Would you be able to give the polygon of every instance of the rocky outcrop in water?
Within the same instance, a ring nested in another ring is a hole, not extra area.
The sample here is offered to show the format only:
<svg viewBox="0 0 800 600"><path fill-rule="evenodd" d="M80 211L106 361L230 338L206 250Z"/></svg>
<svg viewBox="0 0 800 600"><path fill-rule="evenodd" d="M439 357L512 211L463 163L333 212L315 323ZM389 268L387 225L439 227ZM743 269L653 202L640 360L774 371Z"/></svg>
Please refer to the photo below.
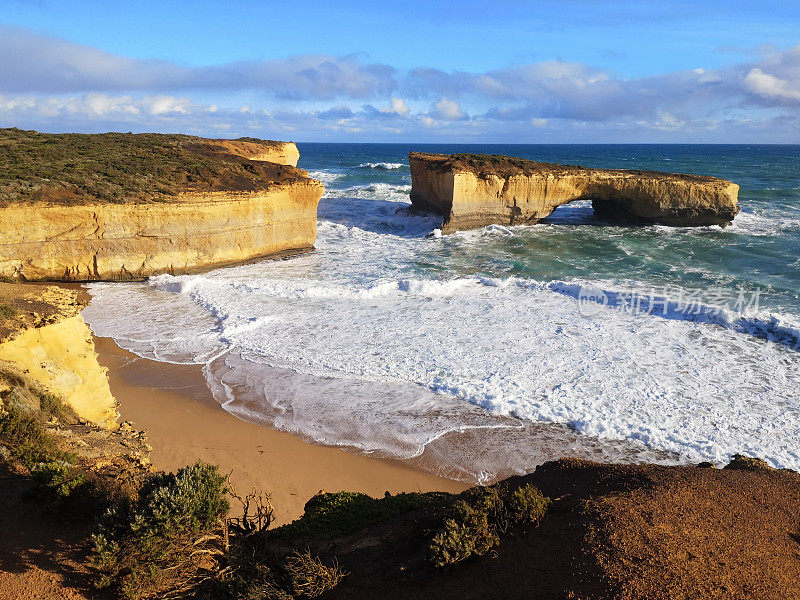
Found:
<svg viewBox="0 0 800 600"><path fill-rule="evenodd" d="M504 156L459 154L451 155L411 153L409 157L412 180L411 200L415 206L441 214L444 218L442 229L443 233L495 224L508 225L533 224L546 217L560 205L577 200L592 200L595 212L605 217L618 218L641 223L655 223L676 226L728 225L739 211L737 201L739 186L732 182L712 177L644 171L598 169L543 163Z"/></svg>

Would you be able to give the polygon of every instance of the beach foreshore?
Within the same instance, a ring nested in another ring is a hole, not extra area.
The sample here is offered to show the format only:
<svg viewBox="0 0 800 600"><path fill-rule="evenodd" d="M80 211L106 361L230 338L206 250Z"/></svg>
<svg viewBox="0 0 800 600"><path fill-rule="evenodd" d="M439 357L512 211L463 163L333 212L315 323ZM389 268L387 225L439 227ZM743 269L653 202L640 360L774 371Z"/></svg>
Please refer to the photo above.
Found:
<svg viewBox="0 0 800 600"><path fill-rule="evenodd" d="M564 424L526 422L498 416L485 427L456 429L428 442L422 453L409 459L392 458L380 453L360 453L357 449L322 444L270 427L268 422L247 422L236 413L224 410L210 390L201 364L176 364L146 359L118 346L112 338L92 336L100 365L107 368L111 394L117 400L121 421L132 421L134 428L146 431L153 449L151 459L158 470L172 471L200 460L219 465L222 471L231 474L231 481L240 494L263 489L272 495L278 525L302 516L306 501L321 491L358 491L380 498L387 492L437 491L458 492L478 483L489 484L510 476L530 472L536 465L565 456L609 462L656 462L675 465L677 457L622 440L605 440L579 435ZM86 304L91 303L91 295L82 284L62 282L59 286L75 290Z"/></svg>
<svg viewBox="0 0 800 600"><path fill-rule="evenodd" d="M222 472L230 473L232 483L240 494L256 489L271 493L277 524L283 524L300 516L308 499L322 490L330 492L343 490L362 492L379 498L387 492L436 491L456 492L468 488L469 484L436 476L398 461L356 454L337 448L308 443L290 434L243 421L223 410L213 397L204 380L201 365L180 365L158 362L139 357L117 346L113 339L94 337L100 365L107 367L112 394L117 399L122 420L130 420L136 428L145 430L152 448L151 459L156 468L171 471L199 460L219 465Z"/></svg>

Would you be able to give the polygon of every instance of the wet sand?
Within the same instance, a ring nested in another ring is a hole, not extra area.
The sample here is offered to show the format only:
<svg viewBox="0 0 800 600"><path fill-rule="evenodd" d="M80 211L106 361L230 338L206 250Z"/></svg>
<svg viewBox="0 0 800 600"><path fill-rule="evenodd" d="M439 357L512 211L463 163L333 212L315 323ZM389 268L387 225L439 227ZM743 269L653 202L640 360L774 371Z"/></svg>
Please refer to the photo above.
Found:
<svg viewBox="0 0 800 600"><path fill-rule="evenodd" d="M278 523L288 522L300 516L307 500L321 490L330 492L342 490L359 491L376 497L406 491L460 491L469 486L465 483L438 477L402 462L351 453L338 448L309 444L289 434L240 420L224 411L214 399L206 385L200 365L177 365L157 362L142 358L118 347L112 339L94 337L100 364L108 368L111 390L118 402L122 420L131 420L136 428L146 430L153 449L151 457L155 467L169 471L199 460L219 465L223 472L231 472L231 480L240 493L263 488L271 493Z"/></svg>

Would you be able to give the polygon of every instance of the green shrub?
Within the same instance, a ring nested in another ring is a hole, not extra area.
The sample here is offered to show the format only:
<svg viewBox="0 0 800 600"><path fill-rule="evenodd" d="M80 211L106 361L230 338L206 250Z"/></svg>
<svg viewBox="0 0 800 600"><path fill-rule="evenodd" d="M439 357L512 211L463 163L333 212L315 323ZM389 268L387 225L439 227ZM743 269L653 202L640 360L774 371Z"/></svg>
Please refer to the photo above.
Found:
<svg viewBox="0 0 800 600"><path fill-rule="evenodd" d="M74 423L78 421L77 416L72 408L64 402L62 398L56 395L49 393L38 393L39 401L39 408L42 416L48 419L54 417L65 423Z"/></svg>
<svg viewBox="0 0 800 600"><path fill-rule="evenodd" d="M72 495L75 491L86 485L86 478L79 470L70 465L60 462L37 464L32 471L32 482L29 494L36 498L41 500L52 509L56 509L62 506Z"/></svg>
<svg viewBox="0 0 800 600"><path fill-rule="evenodd" d="M6 412L0 419L0 443L8 448L12 460L19 462L29 469L40 463L75 462L75 456L58 449L54 439L49 435L35 413L31 410L24 410L21 406L12 405L7 407Z"/></svg>
<svg viewBox="0 0 800 600"><path fill-rule="evenodd" d="M100 516L112 506L117 503L130 500L136 492L129 482L122 481L108 475L103 475L62 462L36 464L32 470L31 485L27 493L29 497L40 502L50 510L63 512L73 516L95 519Z"/></svg>
<svg viewBox="0 0 800 600"><path fill-rule="evenodd" d="M226 515L230 508L229 503L225 497L227 490L227 478L220 474L217 466L199 462L183 468L175 474L156 473L146 479L139 494L139 501L130 524L133 533L141 536L160 535L173 529L197 532L217 523Z"/></svg>
<svg viewBox="0 0 800 600"><path fill-rule="evenodd" d="M482 555L499 542L496 537L476 535L476 531L467 524L458 522L454 519L447 519L440 531L435 534L430 544L431 561L435 566L439 567L460 562L474 555ZM488 528L488 521L485 526Z"/></svg>
<svg viewBox="0 0 800 600"><path fill-rule="evenodd" d="M0 319L9 319L13 317L17 314L17 310L13 307L4 303L0 303Z"/></svg>
<svg viewBox="0 0 800 600"><path fill-rule="evenodd" d="M196 584L206 563L221 554L221 524L230 507L225 497L227 490L226 477L219 474L218 467L199 462L191 466L184 467L175 474L157 474L146 479L135 500L120 502L103 516L93 537L93 563L102 576L100 582L101 587L117 587L125 598L134 599L160 594L169 590L189 588Z"/></svg>
<svg viewBox="0 0 800 600"><path fill-rule="evenodd" d="M500 543L500 536L506 533L512 525L524 523L538 523L550 506L550 499L542 495L538 489L530 485L523 486L510 493L504 485L473 488L462 493L457 501L451 507L450 514L433 536L428 549L430 562L437 567L458 563L472 556L482 556Z"/></svg>
<svg viewBox="0 0 800 600"><path fill-rule="evenodd" d="M485 494L474 494L470 499L457 501L453 508L453 517L446 519L443 526L434 536L430 545L431 562L438 567L459 562L474 555L483 555L500 542L496 529L490 519L490 514L495 506L494 501L496 497L490 493Z"/></svg>
<svg viewBox="0 0 800 600"><path fill-rule="evenodd" d="M515 523L537 523L546 513L549 509L552 503L551 499L543 495L540 490L532 485L528 484L515 490L510 496L508 503L510 512Z"/></svg>
<svg viewBox="0 0 800 600"><path fill-rule="evenodd" d="M294 595L301 598L316 598L337 586L345 574L336 562L333 566L327 566L317 557L312 556L308 551L302 553L295 551L286 560L284 567L289 577Z"/></svg>
<svg viewBox="0 0 800 600"><path fill-rule="evenodd" d="M407 512L432 505L447 495L440 493L403 493L376 499L362 493L352 492L320 493L306 502L304 515L298 520L270 532L273 536L311 535L323 539L347 536L359 530Z"/></svg>

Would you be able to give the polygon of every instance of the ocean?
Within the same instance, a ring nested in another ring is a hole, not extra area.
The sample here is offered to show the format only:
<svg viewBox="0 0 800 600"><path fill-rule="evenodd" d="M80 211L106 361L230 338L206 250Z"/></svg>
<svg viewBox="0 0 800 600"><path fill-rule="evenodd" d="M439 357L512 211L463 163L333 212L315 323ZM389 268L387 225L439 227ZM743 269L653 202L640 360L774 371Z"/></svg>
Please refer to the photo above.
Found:
<svg viewBox="0 0 800 600"><path fill-rule="evenodd" d="M532 469L539 462L569 454L599 459L724 463L735 452L758 456L777 467L800 468L800 146L690 145L510 145L299 144L300 166L325 183L316 251L287 259L266 261L187 276L159 276L142 283L91 283L93 301L83 314L94 332L141 356L166 362L203 364L207 382L222 407L239 417L289 432L314 442L409 460L426 455L425 468L453 477L483 482ZM408 151L502 153L546 162L714 175L739 183L741 212L729 227L620 226L594 218L590 201L565 204L539 225L511 227L496 226L441 236L439 217L411 210Z"/></svg>

